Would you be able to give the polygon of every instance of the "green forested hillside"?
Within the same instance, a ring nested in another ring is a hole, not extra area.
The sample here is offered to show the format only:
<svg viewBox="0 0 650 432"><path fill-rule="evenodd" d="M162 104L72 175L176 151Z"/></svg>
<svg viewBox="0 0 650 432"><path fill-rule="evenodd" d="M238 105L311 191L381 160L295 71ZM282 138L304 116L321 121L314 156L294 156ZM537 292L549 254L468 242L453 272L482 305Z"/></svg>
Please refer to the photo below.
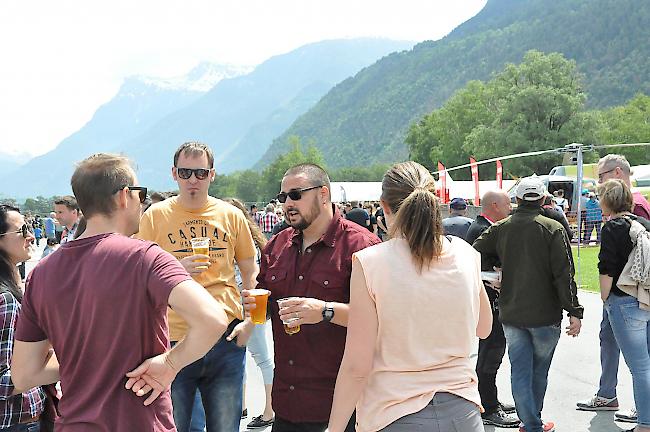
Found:
<svg viewBox="0 0 650 432"><path fill-rule="evenodd" d="M434 109L439 107L457 90L472 80L488 80L507 63L520 63L528 50L535 49L546 53L558 52L577 63L578 71L583 75L587 108L602 108L624 103L640 91L650 95L650 2L629 0L489 0L484 10L439 41L419 43L410 51L392 54L337 85L313 108L297 120L286 132L276 139L259 164L264 166L289 149L288 138L294 135L306 142L312 142L321 150L328 165L334 168L400 160L409 156L404 140L409 126Z"/></svg>

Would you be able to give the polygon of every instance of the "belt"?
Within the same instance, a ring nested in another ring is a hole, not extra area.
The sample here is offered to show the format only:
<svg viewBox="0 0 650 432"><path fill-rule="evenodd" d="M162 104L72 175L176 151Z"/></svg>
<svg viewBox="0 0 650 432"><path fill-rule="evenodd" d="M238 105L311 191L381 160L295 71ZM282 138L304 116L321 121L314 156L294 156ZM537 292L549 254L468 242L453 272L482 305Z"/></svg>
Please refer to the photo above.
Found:
<svg viewBox="0 0 650 432"><path fill-rule="evenodd" d="M30 418L24 418L26 419L21 418L18 423L21 424L27 424L39 421L40 417L40 414L38 414Z"/></svg>

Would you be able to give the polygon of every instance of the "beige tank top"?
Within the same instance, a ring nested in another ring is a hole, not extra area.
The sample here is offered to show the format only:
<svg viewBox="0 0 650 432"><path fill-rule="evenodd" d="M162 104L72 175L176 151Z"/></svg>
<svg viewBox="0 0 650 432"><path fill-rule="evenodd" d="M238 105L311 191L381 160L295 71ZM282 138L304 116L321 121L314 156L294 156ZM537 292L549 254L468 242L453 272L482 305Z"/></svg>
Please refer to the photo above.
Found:
<svg viewBox="0 0 650 432"><path fill-rule="evenodd" d="M403 416L420 411L428 404L437 392L448 392L466 399L480 406L476 372L470 356L475 339L479 315L479 296L482 285L480 278L480 254L462 239L452 238L451 242L445 240L442 256L428 268L424 267L421 274L417 272L407 242L403 239L394 239L358 252L354 256L361 263L370 295L376 305L378 320L378 333L372 369L365 389L357 405L357 431L372 432L380 430Z"/></svg>

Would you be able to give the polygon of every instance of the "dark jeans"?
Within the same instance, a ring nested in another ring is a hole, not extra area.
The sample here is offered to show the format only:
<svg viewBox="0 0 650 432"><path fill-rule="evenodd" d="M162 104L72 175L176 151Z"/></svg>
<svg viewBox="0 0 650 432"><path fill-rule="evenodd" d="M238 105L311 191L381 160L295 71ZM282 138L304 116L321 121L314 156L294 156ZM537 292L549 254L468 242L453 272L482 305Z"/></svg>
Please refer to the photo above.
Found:
<svg viewBox="0 0 650 432"><path fill-rule="evenodd" d="M596 229L597 238L597 242L600 243L601 235L601 230L602 226L600 221L587 221L585 227L583 235L583 243L589 243L594 229Z"/></svg>
<svg viewBox="0 0 650 432"><path fill-rule="evenodd" d="M478 378L478 387L481 398L481 402L487 415L496 411L499 407L496 382L497 373L500 366L506 350L506 341L502 326L499 319L498 300L498 293L492 288L486 287L493 314L493 321L492 330L488 338L479 340L478 356L477 361L476 370Z"/></svg>
<svg viewBox="0 0 650 432"><path fill-rule="evenodd" d="M246 348L237 346L234 340L229 342L224 338L229 334L236 323L233 321L224 335L204 357L182 369L178 374L172 384L171 391L174 418L178 432L188 432L196 399L196 390L200 391L206 418L207 432L238 432L242 408L242 398L245 354Z"/></svg>
<svg viewBox="0 0 650 432"><path fill-rule="evenodd" d="M0 428L0 431L15 432L40 432L40 427L39 422L35 422L31 423L27 423L14 425L7 428Z"/></svg>
<svg viewBox="0 0 650 432"><path fill-rule="evenodd" d="M272 429L272 432L324 432L327 428L328 424L327 422L319 423L293 423L276 416ZM355 432L356 417L354 412L344 432Z"/></svg>

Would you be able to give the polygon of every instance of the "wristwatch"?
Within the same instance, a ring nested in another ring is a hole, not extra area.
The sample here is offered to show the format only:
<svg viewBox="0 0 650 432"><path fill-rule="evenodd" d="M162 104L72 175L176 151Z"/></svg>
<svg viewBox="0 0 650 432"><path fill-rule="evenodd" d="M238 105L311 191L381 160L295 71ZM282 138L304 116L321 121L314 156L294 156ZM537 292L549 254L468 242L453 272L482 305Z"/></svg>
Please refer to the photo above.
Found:
<svg viewBox="0 0 650 432"><path fill-rule="evenodd" d="M323 321L325 322L329 322L333 319L335 312L334 314L334 309L331 303L325 303L325 306L322 312Z"/></svg>

